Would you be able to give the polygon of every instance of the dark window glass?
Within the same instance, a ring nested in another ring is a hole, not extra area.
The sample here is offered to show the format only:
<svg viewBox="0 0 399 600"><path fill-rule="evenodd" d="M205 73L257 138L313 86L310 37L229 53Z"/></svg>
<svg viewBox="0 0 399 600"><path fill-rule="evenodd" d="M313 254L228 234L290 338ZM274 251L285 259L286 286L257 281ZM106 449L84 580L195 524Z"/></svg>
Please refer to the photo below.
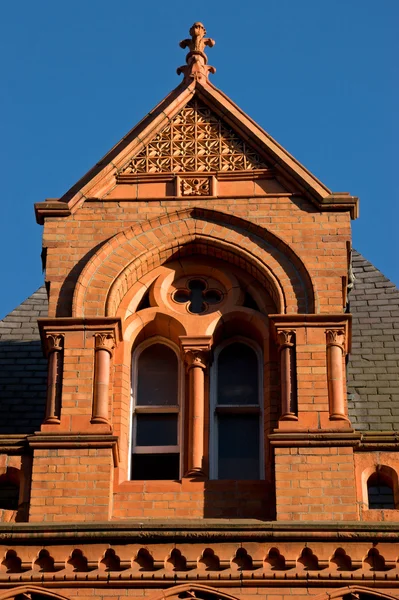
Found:
<svg viewBox="0 0 399 600"><path fill-rule="evenodd" d="M0 509L13 510L18 510L19 487L13 483L7 482L0 482Z"/></svg>
<svg viewBox="0 0 399 600"><path fill-rule="evenodd" d="M177 414L136 414L136 446L172 446L177 445L178 441L177 429L178 418Z"/></svg>
<svg viewBox="0 0 399 600"><path fill-rule="evenodd" d="M378 472L370 476L367 484L368 490L369 509L395 509L394 493L392 488L385 479L383 481Z"/></svg>
<svg viewBox="0 0 399 600"><path fill-rule="evenodd" d="M218 416L218 478L238 480L259 479L259 417L255 415L244 414L240 415L227 414Z"/></svg>
<svg viewBox="0 0 399 600"><path fill-rule="evenodd" d="M251 404L255 405L259 403L258 388L258 361L255 351L247 345L242 343L233 343L224 348L221 352L218 359L217 386L217 404L222 405L246 405Z"/></svg>
<svg viewBox="0 0 399 600"><path fill-rule="evenodd" d="M178 405L178 364L175 352L170 348L164 344L156 343L145 349L139 356L138 365L137 406Z"/></svg>
<svg viewBox="0 0 399 600"><path fill-rule="evenodd" d="M205 306L203 302L203 292L206 286L204 282L200 280L191 280L188 285L188 286L191 291L189 308L190 312L196 314L200 314L205 310Z"/></svg>
<svg viewBox="0 0 399 600"><path fill-rule="evenodd" d="M204 293L204 298L208 304L216 304L220 302L222 298L222 297L221 293L217 290L208 290L208 291Z"/></svg>
<svg viewBox="0 0 399 600"><path fill-rule="evenodd" d="M134 454L132 457L132 480L175 480L179 479L179 453L174 453L172 454Z"/></svg>

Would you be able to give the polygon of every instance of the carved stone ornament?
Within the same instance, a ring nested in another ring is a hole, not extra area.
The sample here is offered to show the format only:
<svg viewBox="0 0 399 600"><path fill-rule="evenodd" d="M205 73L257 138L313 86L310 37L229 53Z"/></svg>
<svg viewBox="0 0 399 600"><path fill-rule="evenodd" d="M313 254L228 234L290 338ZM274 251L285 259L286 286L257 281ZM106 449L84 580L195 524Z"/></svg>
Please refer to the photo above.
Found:
<svg viewBox="0 0 399 600"><path fill-rule="evenodd" d="M279 350L283 350L281 349L288 347L294 347L295 331L293 330L279 330L277 334L277 341L279 346Z"/></svg>
<svg viewBox="0 0 399 600"><path fill-rule="evenodd" d="M180 183L181 188L180 190L182 196L207 196L211 195L211 181L209 177L201 178L182 179Z"/></svg>
<svg viewBox="0 0 399 600"><path fill-rule="evenodd" d="M63 342L64 338L64 334L60 333L47 333L46 336L46 345L47 353L49 354L52 352L57 351L61 351L62 349Z"/></svg>
<svg viewBox="0 0 399 600"><path fill-rule="evenodd" d="M187 65L177 68L177 75L184 74L184 80L189 81L192 79L207 79L209 73L216 73L216 68L207 65L208 60L204 51L206 46L212 47L216 44L214 40L206 37L206 31L204 25L199 22L195 22L192 26L189 31L191 38L182 40L179 44L181 48L188 48L189 52L186 57L186 61Z"/></svg>
<svg viewBox="0 0 399 600"><path fill-rule="evenodd" d="M192 368L198 367L202 369L206 369L208 365L209 359L209 351L205 350L191 349L185 349L184 354L184 358L188 371Z"/></svg>
<svg viewBox="0 0 399 600"><path fill-rule="evenodd" d="M199 172L226 172L262 169L268 168L259 155L228 125L206 105L195 97L190 100L164 129L143 149L121 170L120 174Z"/></svg>
<svg viewBox="0 0 399 600"><path fill-rule="evenodd" d="M342 329L328 329L326 331L327 347L334 346L340 347L342 351L345 352L345 331Z"/></svg>
<svg viewBox="0 0 399 600"><path fill-rule="evenodd" d="M115 339L113 333L106 332L108 333L94 333L95 341L95 347L96 351L99 350L106 350L112 355L113 351L115 347Z"/></svg>

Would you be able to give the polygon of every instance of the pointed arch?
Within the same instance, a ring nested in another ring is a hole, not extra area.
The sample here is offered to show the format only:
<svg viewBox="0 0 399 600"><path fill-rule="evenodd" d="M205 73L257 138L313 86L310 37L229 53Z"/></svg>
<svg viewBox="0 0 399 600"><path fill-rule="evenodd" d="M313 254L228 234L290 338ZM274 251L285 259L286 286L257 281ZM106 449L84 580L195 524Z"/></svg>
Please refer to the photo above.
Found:
<svg viewBox="0 0 399 600"><path fill-rule="evenodd" d="M207 600L212 597L216 600L238 600L238 598L219 590L220 589L193 583L189 583L171 587L156 593L154 596L150 596L148 600L164 600L167 598L199 598L199 599L203 598Z"/></svg>
<svg viewBox="0 0 399 600"><path fill-rule="evenodd" d="M310 275L302 259L282 240L262 227L243 219L218 211L195 207L190 209L181 210L137 224L117 234L103 245L88 262L80 275L74 291L72 317L99 316L114 316L124 295L137 279L153 268L166 262L190 254L206 254L220 257L247 270L255 276L271 295L280 313L310 313L318 311L317 298ZM95 300L89 291L95 290Z"/></svg>
<svg viewBox="0 0 399 600"><path fill-rule="evenodd" d="M12 599L20 595L25 595L27 598L30 595L39 595L43 597L55 600L69 600L68 596L61 595L42 587L27 585L23 585L7 589L0 592L0 600L5 600Z"/></svg>
<svg viewBox="0 0 399 600"><path fill-rule="evenodd" d="M315 597L314 596L314 600L336 600L343 599L347 597L351 599L351 593L354 597L359 597L354 595L360 595L360 600L362 600L362 595L364 595L367 599L372 598L383 600L398 600L397 596L388 595L379 591L365 587L361 586L353 585L355 586L349 586L342 588L337 589L333 591L321 594Z"/></svg>

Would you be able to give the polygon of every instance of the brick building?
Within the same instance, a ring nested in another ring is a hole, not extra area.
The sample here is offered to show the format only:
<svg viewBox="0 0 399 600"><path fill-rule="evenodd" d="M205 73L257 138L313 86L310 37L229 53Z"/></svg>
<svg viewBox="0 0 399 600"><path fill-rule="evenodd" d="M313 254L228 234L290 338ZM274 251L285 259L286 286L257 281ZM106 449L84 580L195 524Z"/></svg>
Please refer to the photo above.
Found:
<svg viewBox="0 0 399 600"><path fill-rule="evenodd" d="M399 598L398 529L399 370L398 343L399 290L351 247L350 221L357 216L358 199L347 193L332 193L209 81L210 68L203 48L214 45L198 22L181 45L189 49L181 83L64 196L36 204L37 221L43 225L44 285L0 323L1 397L0 464L0 598L111 599L128 597L250 600L255 594L266 600L289 598Z"/></svg>

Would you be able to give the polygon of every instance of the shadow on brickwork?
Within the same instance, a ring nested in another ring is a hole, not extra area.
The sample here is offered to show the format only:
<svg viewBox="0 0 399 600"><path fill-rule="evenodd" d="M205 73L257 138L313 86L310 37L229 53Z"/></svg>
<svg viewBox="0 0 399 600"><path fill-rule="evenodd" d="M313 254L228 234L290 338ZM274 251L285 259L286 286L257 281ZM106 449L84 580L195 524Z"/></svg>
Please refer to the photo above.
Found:
<svg viewBox="0 0 399 600"><path fill-rule="evenodd" d="M233 519L256 519L268 521L275 520L276 516L275 511L275 505L274 484L266 480L256 481L209 480L205 482L204 499L204 518Z"/></svg>
<svg viewBox="0 0 399 600"><path fill-rule="evenodd" d="M47 373L47 359L43 357L40 340L22 341L6 340L8 341L0 341L0 434L28 434L38 430L43 420L45 411Z"/></svg>

